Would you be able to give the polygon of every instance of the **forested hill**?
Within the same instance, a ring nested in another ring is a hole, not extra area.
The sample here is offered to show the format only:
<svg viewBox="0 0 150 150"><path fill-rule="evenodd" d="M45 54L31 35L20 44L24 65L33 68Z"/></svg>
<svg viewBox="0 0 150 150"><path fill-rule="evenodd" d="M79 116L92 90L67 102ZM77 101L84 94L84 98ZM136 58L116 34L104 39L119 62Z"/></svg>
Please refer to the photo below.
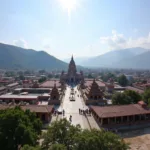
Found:
<svg viewBox="0 0 150 150"><path fill-rule="evenodd" d="M44 51L38 51L31 49L26 49L10 45L6 44L0 43L0 68L3 69L40 69L53 70L60 69L58 70L66 69L68 66L68 64L50 55Z"/></svg>

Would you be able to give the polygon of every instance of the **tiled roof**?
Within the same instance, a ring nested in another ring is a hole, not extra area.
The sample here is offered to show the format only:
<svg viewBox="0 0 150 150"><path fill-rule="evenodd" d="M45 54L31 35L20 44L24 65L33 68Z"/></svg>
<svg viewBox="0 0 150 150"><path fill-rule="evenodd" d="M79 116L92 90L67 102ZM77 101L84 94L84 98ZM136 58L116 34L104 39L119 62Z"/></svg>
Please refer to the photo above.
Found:
<svg viewBox="0 0 150 150"><path fill-rule="evenodd" d="M150 114L150 109L146 108L148 109L142 107L141 105L137 104L132 104L128 105L121 105L107 106L103 107L97 106L91 106L90 108L101 118L117 117L122 116L128 116L132 115L145 114Z"/></svg>
<svg viewBox="0 0 150 150"><path fill-rule="evenodd" d="M7 87L11 87L19 85L18 83L14 83L7 85Z"/></svg>
<svg viewBox="0 0 150 150"><path fill-rule="evenodd" d="M93 78L92 80L88 79L90 80L85 80L85 86L91 86L92 82L93 84ZM105 83L102 82L98 80L94 81L97 83L99 87L105 87Z"/></svg>
<svg viewBox="0 0 150 150"><path fill-rule="evenodd" d="M58 80L51 80L47 81L41 84L40 87L43 88L49 88L54 87L55 82L56 83L56 87L60 87L61 85L60 81Z"/></svg>
<svg viewBox="0 0 150 150"><path fill-rule="evenodd" d="M127 90L131 90L137 92L141 94L145 91L134 87L128 86L126 88Z"/></svg>
<svg viewBox="0 0 150 150"><path fill-rule="evenodd" d="M3 86L4 87L0 87L0 91L5 90L7 88Z"/></svg>
<svg viewBox="0 0 150 150"><path fill-rule="evenodd" d="M46 105L48 106L42 105L24 105L26 106L22 106L20 107L24 110L28 110L28 108L31 112L42 113L50 113L53 109L54 108L53 105ZM0 110L3 110L9 108L13 108L16 106L14 105L0 105Z"/></svg>
<svg viewBox="0 0 150 150"><path fill-rule="evenodd" d="M48 113L52 111L53 107L52 105L45 106L41 105L27 105L25 106L21 106L22 109L25 110L29 109L31 112L42 113Z"/></svg>

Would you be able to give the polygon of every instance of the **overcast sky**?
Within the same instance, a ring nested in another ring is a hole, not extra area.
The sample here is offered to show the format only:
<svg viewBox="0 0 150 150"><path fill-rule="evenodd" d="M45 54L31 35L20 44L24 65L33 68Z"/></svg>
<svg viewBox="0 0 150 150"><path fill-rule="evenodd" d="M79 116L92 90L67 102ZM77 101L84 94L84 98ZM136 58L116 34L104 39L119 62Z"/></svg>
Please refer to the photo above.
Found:
<svg viewBox="0 0 150 150"><path fill-rule="evenodd" d="M119 49L131 47L139 47L150 48L150 0L0 0L0 42L11 44L19 46L26 48L31 48L37 50L44 50L50 54L58 58L62 59L66 58L71 57L72 53L75 56L93 56L102 54L114 49Z"/></svg>

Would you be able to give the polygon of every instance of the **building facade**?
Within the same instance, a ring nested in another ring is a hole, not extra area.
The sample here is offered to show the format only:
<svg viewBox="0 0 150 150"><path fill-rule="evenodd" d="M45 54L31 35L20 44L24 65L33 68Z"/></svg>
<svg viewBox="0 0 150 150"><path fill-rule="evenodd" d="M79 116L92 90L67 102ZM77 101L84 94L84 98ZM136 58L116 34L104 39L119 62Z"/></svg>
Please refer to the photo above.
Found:
<svg viewBox="0 0 150 150"><path fill-rule="evenodd" d="M138 104L120 105L106 106L102 107L98 106L91 106L90 109L93 115L101 127L108 128L113 128L121 130L124 129L131 129L132 127L136 128L139 126L150 126L149 121L150 123L150 110L147 106L143 101L139 101Z"/></svg>
<svg viewBox="0 0 150 150"><path fill-rule="evenodd" d="M73 84L71 83L75 84L79 83L84 80L83 72L81 70L80 73L77 73L76 65L74 61L73 57L73 55L69 64L68 71L66 74L63 70L60 77L60 81L61 83L64 82L69 84Z"/></svg>

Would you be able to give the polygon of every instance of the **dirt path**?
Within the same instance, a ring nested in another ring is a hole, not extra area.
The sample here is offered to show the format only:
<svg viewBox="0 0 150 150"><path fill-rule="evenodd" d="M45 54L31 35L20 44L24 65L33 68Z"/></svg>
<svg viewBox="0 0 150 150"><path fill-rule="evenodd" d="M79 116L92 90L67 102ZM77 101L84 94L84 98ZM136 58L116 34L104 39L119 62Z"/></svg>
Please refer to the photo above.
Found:
<svg viewBox="0 0 150 150"><path fill-rule="evenodd" d="M150 150L150 128L144 128L146 129L137 130L129 132L124 133L123 135L125 138L124 137L125 142L130 143L131 150Z"/></svg>

